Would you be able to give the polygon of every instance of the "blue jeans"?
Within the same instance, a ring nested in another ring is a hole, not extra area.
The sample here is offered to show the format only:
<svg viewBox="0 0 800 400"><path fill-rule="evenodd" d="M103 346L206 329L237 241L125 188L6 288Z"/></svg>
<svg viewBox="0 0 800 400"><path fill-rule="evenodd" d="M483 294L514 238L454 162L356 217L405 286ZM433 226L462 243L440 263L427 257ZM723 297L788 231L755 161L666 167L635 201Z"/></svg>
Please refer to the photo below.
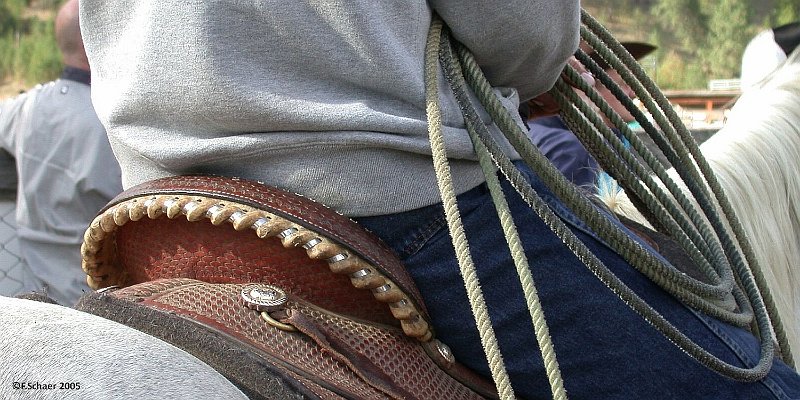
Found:
<svg viewBox="0 0 800 400"><path fill-rule="evenodd" d="M593 275L527 206L504 179L503 187L523 241L553 341L568 395L573 399L800 399L800 376L776 358L768 377L756 383L736 382L705 368L666 339L624 303ZM424 297L438 338L450 346L457 360L485 376L490 375L456 260L441 204L391 215L357 218L358 222L388 243L403 261ZM522 398L551 398L550 389L520 284L487 188L482 185L459 196L459 207L484 294L515 393ZM683 305L630 266L595 235L543 185L528 168L519 166L534 188L554 209L556 213L585 244L623 281L686 335L721 359L739 366L752 366L758 361L759 347L756 338L746 331L720 322Z"/></svg>

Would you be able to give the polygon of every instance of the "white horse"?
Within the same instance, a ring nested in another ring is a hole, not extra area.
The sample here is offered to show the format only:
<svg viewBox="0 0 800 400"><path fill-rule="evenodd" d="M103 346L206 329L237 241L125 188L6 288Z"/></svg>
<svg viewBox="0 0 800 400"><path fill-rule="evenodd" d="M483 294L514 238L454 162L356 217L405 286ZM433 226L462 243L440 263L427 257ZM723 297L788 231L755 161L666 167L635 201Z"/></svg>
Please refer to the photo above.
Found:
<svg viewBox="0 0 800 400"><path fill-rule="evenodd" d="M149 398L184 399L206 398L213 392L212 398L248 399L241 391L217 371L190 354L161 340L124 325L93 315L58 305L35 301L0 296L0 355L0 399L21 399L108 398L137 400Z"/></svg>
<svg viewBox="0 0 800 400"><path fill-rule="evenodd" d="M700 146L701 151L716 175L747 235L773 294L778 312L782 319L790 345L794 352L800 351L800 52L796 49L784 64L756 86L743 93L732 110L725 127ZM600 198L616 213L649 226L623 192L608 191ZM682 186L674 170L669 171L671 177Z"/></svg>

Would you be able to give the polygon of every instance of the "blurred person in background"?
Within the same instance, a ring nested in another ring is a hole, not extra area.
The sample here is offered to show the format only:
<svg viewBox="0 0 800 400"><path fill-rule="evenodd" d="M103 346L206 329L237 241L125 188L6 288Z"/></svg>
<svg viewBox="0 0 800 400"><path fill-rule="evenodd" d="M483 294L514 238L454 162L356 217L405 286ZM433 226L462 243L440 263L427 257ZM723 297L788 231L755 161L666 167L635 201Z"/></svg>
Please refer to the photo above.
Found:
<svg viewBox="0 0 800 400"><path fill-rule="evenodd" d="M762 31L753 38L746 47L742 56L741 77L741 89L745 90L756 85L771 73L786 60L788 55L800 44L800 20Z"/></svg>
<svg viewBox="0 0 800 400"><path fill-rule="evenodd" d="M581 187L594 191L594 187L598 185L598 177L608 175L598 175L599 169L598 163L589 153L577 137L567 126L559 115L535 117L528 120L529 134L532 141L549 160L571 181ZM635 118L631 114L614 96L609 89L589 75L581 74L598 92L614 111L627 123L635 122ZM619 73L613 69L598 55L582 43L582 47L589 55L620 87L626 95L633 99L635 95L630 87L624 83ZM657 47L646 43L632 42L622 42L623 47L637 60L642 58L652 53ZM520 111L525 119L526 107L522 106ZM613 128L606 119L607 124ZM628 142L623 138L623 142Z"/></svg>
<svg viewBox="0 0 800 400"><path fill-rule="evenodd" d="M84 48L79 25L77 0L70 0L60 8L55 21L55 36L65 66L59 79L36 87L16 97L0 103L0 145L15 161L17 185L17 201L16 220L21 254L32 273L23 284L23 291L44 290L45 294L63 305L73 306L83 292L89 290L81 265L80 246L86 229L98 211L112 198L122 190L119 166L111 150L104 128L96 116L90 97L90 68Z"/></svg>

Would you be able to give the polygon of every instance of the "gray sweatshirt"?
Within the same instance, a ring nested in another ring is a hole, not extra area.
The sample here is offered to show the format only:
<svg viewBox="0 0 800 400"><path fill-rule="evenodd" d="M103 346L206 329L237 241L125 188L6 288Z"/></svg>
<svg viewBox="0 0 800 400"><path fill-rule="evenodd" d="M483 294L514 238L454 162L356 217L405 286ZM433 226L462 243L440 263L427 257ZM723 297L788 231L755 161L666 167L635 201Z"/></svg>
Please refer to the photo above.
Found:
<svg viewBox="0 0 800 400"><path fill-rule="evenodd" d="M253 179L310 197L350 216L382 215L413 209L439 202L426 124L423 71L424 49L433 9L441 15L457 39L471 50L504 103L515 116L519 99L526 100L549 89L578 43L579 1L555 0L467 1L376 0L214 1L207 0L121 1L81 0L81 24L93 74L93 101L122 169L125 188L155 178L179 174L208 173ZM462 119L451 94L442 96L447 151L458 194L484 181ZM511 158L519 157L504 143Z"/></svg>

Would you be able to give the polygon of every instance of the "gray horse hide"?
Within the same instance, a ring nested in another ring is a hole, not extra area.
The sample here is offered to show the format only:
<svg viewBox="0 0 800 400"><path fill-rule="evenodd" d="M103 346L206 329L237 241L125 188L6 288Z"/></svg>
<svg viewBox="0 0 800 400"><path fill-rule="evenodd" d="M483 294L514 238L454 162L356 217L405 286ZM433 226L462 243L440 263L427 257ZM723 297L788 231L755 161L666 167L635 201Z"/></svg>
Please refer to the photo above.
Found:
<svg viewBox="0 0 800 400"><path fill-rule="evenodd" d="M0 296L0 399L60 399L67 398L126 399L248 399L241 391L215 370L188 353L156 338L115 322L69 308L35 301ZM19 384L29 388L15 389Z"/></svg>

